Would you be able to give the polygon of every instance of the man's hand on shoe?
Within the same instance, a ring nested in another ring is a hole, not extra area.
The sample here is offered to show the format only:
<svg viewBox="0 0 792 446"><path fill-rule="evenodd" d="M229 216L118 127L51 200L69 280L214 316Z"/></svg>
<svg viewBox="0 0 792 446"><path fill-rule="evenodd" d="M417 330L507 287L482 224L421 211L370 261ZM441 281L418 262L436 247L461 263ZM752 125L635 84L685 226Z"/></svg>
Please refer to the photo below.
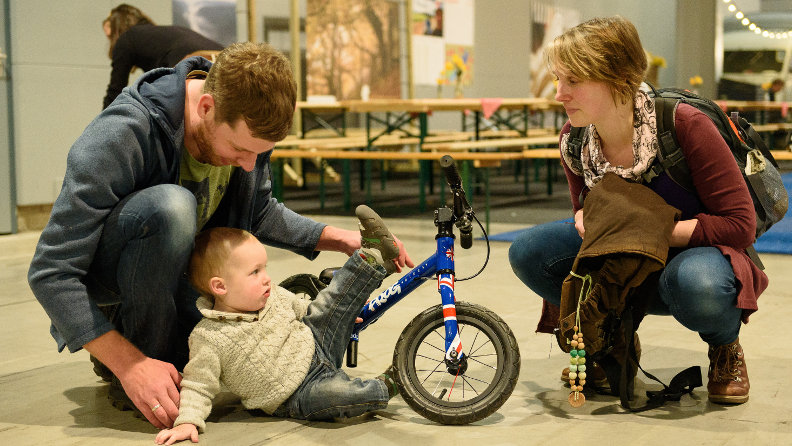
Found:
<svg viewBox="0 0 792 446"><path fill-rule="evenodd" d="M321 251L334 251L343 252L351 256L355 251L361 247L359 231L352 231L330 226L326 226L315 249ZM403 244L394 234L393 238L399 248L399 256L395 261L398 267L396 271L401 272L405 266L411 268L415 266Z"/></svg>

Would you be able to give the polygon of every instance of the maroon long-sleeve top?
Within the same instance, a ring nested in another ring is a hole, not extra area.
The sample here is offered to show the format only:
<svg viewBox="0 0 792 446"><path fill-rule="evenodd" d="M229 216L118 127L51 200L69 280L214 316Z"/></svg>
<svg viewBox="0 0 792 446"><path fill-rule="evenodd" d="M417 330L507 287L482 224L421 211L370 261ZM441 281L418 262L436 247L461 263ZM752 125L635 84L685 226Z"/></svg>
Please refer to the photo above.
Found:
<svg viewBox="0 0 792 446"><path fill-rule="evenodd" d="M675 128L678 141L684 153L696 191L692 194L675 183L664 173L654 180L649 186L669 204L681 210L683 219L696 218L698 222L687 247L716 246L731 262L739 288L736 306L743 309L743 320L747 322L748 315L758 309L757 300L768 284L768 278L750 259L744 250L754 242L755 226L755 212L748 188L729 148L710 119L706 115L690 105L680 104L677 108L675 116ZM585 186L583 177L574 174L561 159L567 177L574 213L581 208L579 197ZM571 129L568 122L561 131L561 139Z"/></svg>

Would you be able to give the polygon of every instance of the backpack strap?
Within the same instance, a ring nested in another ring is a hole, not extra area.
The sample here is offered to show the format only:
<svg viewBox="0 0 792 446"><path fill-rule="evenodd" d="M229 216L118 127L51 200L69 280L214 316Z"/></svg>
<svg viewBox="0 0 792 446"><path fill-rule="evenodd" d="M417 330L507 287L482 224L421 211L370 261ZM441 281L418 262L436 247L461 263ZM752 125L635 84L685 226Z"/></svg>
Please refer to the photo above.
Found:
<svg viewBox="0 0 792 446"><path fill-rule="evenodd" d="M646 184L654 180L661 173L665 171L673 181L688 191L693 191L694 188L689 169L685 161L684 154L678 142L675 130L675 111L680 101L668 98L654 97L657 127L658 151L656 160L650 168L641 176Z"/></svg>
<svg viewBox="0 0 792 446"><path fill-rule="evenodd" d="M583 168L581 158L582 147L584 143L586 127L576 127L572 126L569 132L567 142L567 148L566 152L571 159L572 163L570 167L573 171L576 170L582 172ZM581 205L583 205L587 188L585 186L581 191L578 198Z"/></svg>
<svg viewBox="0 0 792 446"><path fill-rule="evenodd" d="M633 318L633 308L629 305L623 312L621 320L621 327L624 331L625 340L627 347L627 353L622 364L610 355L601 358L598 363L605 371L613 394L617 391L614 387L618 388L621 406L632 413L647 411L661 406L670 401L679 401L683 395L692 393L695 388L702 386L701 366L692 366L680 372L674 376L668 386L653 375L645 371L640 365L634 345L635 328ZM640 369L647 377L661 384L664 389L657 391L646 391L647 400L642 406L638 407L632 404L634 384L633 376L636 367Z"/></svg>
<svg viewBox="0 0 792 446"><path fill-rule="evenodd" d="M583 142L584 137L586 128L584 127L574 127L574 126L570 128L569 136L567 142L568 150L574 160L576 160L579 164L581 161L581 154Z"/></svg>

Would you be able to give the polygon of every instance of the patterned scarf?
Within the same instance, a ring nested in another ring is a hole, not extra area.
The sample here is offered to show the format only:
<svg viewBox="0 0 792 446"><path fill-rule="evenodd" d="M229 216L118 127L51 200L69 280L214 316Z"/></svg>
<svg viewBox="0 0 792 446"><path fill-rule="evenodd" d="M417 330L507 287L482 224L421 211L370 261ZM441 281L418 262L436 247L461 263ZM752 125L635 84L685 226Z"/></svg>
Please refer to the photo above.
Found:
<svg viewBox="0 0 792 446"><path fill-rule="evenodd" d="M656 156L658 147L657 136L657 126L654 102L644 91L638 91L635 97L634 108L633 155L633 166L613 166L605 158L601 149L601 141L596 129L593 124L588 126L585 132L579 161L573 157L568 147L569 133L565 134L561 142L561 150L565 163L575 174L583 176L587 187L591 188L602 179L605 173L612 172L630 181L641 182L641 176L652 164Z"/></svg>

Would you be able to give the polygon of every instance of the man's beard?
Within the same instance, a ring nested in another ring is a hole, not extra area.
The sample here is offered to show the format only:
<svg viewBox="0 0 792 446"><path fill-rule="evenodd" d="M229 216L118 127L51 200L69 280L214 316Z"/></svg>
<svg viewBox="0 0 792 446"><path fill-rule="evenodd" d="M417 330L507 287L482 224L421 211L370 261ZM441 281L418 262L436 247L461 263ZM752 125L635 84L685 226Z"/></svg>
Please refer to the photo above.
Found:
<svg viewBox="0 0 792 446"><path fill-rule="evenodd" d="M199 127L194 137L195 145L197 152L195 158L198 162L215 166L222 166L231 164L216 155L213 147L210 141L214 138L214 123L207 123L205 120ZM208 128L211 124L212 128Z"/></svg>

